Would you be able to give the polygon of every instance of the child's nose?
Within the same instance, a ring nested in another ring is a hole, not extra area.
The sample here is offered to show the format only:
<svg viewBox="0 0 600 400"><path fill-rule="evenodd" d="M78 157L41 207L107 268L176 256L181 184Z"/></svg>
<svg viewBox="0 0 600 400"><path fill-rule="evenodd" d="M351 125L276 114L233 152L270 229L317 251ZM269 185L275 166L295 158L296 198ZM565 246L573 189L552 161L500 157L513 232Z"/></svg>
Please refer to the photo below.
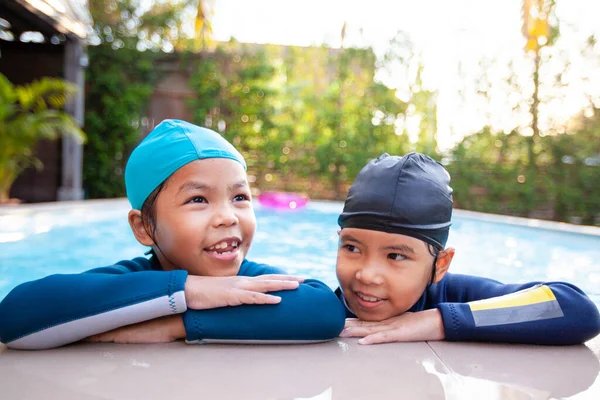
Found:
<svg viewBox="0 0 600 400"><path fill-rule="evenodd" d="M217 209L213 218L213 226L215 227L236 225L239 221L234 209L230 205L225 205Z"/></svg>
<svg viewBox="0 0 600 400"><path fill-rule="evenodd" d="M384 283L381 268L375 263L370 262L365 264L362 268L358 269L355 275L356 279L367 285L373 284L376 285L381 285Z"/></svg>

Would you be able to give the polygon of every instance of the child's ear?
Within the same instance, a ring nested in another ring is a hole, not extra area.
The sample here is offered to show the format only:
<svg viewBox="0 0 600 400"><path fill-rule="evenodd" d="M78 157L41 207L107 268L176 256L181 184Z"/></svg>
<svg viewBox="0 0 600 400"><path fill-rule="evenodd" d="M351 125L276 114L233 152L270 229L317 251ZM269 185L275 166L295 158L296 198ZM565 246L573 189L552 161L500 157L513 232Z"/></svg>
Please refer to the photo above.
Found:
<svg viewBox="0 0 600 400"><path fill-rule="evenodd" d="M133 209L129 211L128 218L129 223L133 233L137 241L144 246L151 247L155 244L153 239L147 231L144 226L140 210Z"/></svg>
<svg viewBox="0 0 600 400"><path fill-rule="evenodd" d="M455 248L448 248L439 252L436 264L435 283L441 281L449 269L450 265L455 253Z"/></svg>

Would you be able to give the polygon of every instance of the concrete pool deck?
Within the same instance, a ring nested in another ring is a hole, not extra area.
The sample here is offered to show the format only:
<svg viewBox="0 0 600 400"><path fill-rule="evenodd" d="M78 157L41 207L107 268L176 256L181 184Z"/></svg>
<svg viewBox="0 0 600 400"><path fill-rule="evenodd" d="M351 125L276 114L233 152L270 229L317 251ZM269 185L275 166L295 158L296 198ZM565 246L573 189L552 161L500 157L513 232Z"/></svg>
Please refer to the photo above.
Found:
<svg viewBox="0 0 600 400"><path fill-rule="evenodd" d="M407 343L361 346L352 339L340 339L325 343L306 345L187 345L182 342L153 345L128 345L81 343L47 351L14 351L0 345L0 398L5 399L85 400L114 399L291 399L335 400L358 399L540 399L565 398L600 399L600 336L584 345L560 347L445 342Z"/></svg>
<svg viewBox="0 0 600 400"><path fill-rule="evenodd" d="M297 400L396 399L550 399L558 398L600 399L600 335L584 345L561 347L444 342L399 343L361 347L354 339L338 339L327 343L304 345L187 345L182 342L154 345L129 345L81 343L46 351L14 351L0 344L0 400L25 399L63 400L138 399L293 399ZM7 240L20 240L14 235L43 232L70 221L49 221L47 216L57 210L66 209L90 219L89 207L101 204L118 209L128 205L125 199L0 207L0 234L4 233ZM600 236L600 228L485 214L456 210L455 216L573 233ZM341 208L339 203L319 202L322 207Z"/></svg>

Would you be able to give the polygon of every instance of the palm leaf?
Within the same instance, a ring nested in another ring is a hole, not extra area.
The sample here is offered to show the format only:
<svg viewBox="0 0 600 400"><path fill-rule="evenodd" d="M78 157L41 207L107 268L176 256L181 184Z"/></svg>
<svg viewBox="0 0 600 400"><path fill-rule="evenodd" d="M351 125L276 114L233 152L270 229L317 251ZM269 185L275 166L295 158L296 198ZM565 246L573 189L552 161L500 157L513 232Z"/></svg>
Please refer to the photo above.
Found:
<svg viewBox="0 0 600 400"><path fill-rule="evenodd" d="M19 102L24 111L31 111L36 112L48 109L60 109L64 107L68 101L77 91L77 86L55 78L44 78L30 84L19 87L16 90Z"/></svg>
<svg viewBox="0 0 600 400"><path fill-rule="evenodd" d="M85 135L71 116L63 110L78 89L75 85L56 78L46 78L21 86L15 86L4 76L0 73L0 202L8 200L8 192L14 180L24 169L33 166L41 169L41 163L34 155L35 146L40 139L54 140L60 137L70 136L83 143Z"/></svg>

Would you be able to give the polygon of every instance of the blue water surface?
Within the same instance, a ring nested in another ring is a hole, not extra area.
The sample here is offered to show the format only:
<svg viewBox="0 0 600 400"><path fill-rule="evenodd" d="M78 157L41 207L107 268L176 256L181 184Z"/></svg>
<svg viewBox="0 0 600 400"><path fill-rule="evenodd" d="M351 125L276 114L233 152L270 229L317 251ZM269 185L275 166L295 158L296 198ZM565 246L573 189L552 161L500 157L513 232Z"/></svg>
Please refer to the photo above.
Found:
<svg viewBox="0 0 600 400"><path fill-rule="evenodd" d="M100 266L111 265L120 260L141 256L146 249L135 241L127 222L128 202L119 200L105 202L90 202L72 207L0 214L0 300L17 284L55 273L76 273ZM600 307L600 236L588 235L514 225L458 215L454 217L448 245L457 249L451 272L478 275L493 278L503 282L518 283L533 281L567 281L580 286ZM302 210L280 211L256 207L258 228L248 259L282 267L289 272L322 280L333 288L337 286L335 272L335 260L337 248L337 217L343 205L339 203L314 202Z"/></svg>

